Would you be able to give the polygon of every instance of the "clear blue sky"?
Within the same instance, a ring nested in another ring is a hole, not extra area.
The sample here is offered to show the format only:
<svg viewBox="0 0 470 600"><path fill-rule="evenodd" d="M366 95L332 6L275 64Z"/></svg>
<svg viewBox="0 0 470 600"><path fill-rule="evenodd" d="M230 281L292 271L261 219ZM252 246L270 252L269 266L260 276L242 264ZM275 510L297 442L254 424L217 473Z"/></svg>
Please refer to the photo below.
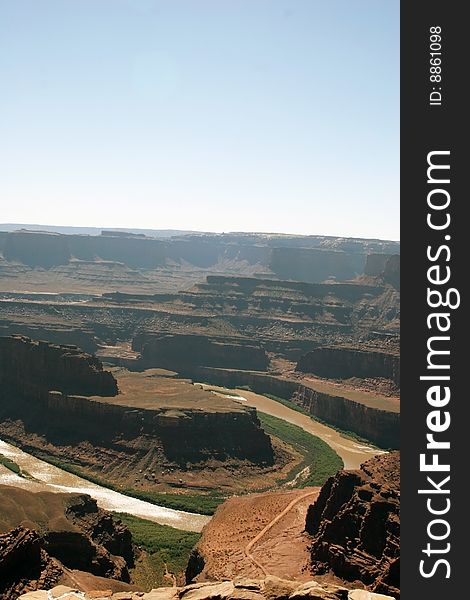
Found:
<svg viewBox="0 0 470 600"><path fill-rule="evenodd" d="M399 0L0 0L0 221L87 226L164 228L221 231L270 231L399 239Z"/></svg>

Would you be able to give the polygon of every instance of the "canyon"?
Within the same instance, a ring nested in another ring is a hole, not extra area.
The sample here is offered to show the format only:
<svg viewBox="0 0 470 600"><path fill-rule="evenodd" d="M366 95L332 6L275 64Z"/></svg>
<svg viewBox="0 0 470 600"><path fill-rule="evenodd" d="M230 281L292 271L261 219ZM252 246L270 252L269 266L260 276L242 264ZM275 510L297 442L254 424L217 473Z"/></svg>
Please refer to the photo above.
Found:
<svg viewBox="0 0 470 600"><path fill-rule="evenodd" d="M99 360L75 348L36 342L24 337L0 338L0 380L1 384L0 433L7 441L19 443L27 451L67 460L99 476L140 488L165 491L179 487L205 489L203 481L210 471L213 487L231 488L226 470L244 472L248 480L264 476L272 480L276 469L289 459L283 455L278 461L270 439L261 428L255 409L218 397L186 380L177 379L162 372L133 373L117 368L112 372L103 370ZM26 366L25 372L14 368L18 364Z"/></svg>
<svg viewBox="0 0 470 600"><path fill-rule="evenodd" d="M308 597L330 599L398 598L399 497L398 452L400 435L399 362L400 294L399 245L391 241L249 233L199 234L192 232L38 230L9 228L0 232L0 438L39 459L49 461L60 475L68 470L78 486L88 478L95 494L105 486L119 498L188 510L177 527L198 531L205 525L201 539L188 557L185 586L179 573L163 570L176 586L151 590L148 581L138 590L134 582L151 563L142 561L126 527L99 507L101 500L75 493L68 497L3 456L0 470L3 480L14 481L2 496L9 516L0 534L0 580L10 600L23 596L32 600L71 593L79 597L163 600L218 598L253 600ZM32 568L8 584L5 577L20 560ZM19 514L12 507L12 499L35 512ZM54 514L43 512L46 499Z"/></svg>

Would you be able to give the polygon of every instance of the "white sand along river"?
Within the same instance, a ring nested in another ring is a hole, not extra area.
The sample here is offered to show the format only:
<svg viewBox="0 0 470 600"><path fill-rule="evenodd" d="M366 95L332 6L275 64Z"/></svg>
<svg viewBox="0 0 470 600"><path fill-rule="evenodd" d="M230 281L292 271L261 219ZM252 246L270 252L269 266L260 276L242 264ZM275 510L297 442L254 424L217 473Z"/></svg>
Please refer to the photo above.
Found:
<svg viewBox="0 0 470 600"><path fill-rule="evenodd" d="M78 493L88 494L95 499L100 507L110 511L126 513L162 524L186 531L200 532L205 524L209 522L210 517L171 509L133 498L98 485L72 474L24 452L12 445L0 440L0 453L16 463L26 472L33 477L35 481L17 475L0 465L0 483L24 488L33 491L44 491Z"/></svg>

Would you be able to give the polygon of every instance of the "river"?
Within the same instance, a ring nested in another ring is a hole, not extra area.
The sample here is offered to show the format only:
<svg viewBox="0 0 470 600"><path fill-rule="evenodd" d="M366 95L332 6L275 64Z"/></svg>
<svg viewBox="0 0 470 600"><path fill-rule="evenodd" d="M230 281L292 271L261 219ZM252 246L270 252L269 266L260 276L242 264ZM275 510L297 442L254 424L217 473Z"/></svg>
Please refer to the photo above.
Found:
<svg viewBox="0 0 470 600"><path fill-rule="evenodd" d="M376 448L343 435L334 429L314 420L309 416L299 412L281 403L260 394L240 389L230 389L212 385L200 384L206 389L215 390L220 394L254 407L259 411L277 417L300 427L307 432L318 437L327 443L342 458L345 469L358 469L362 463L374 456L385 452Z"/></svg>
<svg viewBox="0 0 470 600"><path fill-rule="evenodd" d="M24 488L30 491L44 491L76 493L88 494L96 500L99 507L109 511L126 513L178 529L187 531L200 532L209 521L211 517L162 507L131 497L95 484L37 458L0 439L0 453L16 463L25 471L35 479L35 481L17 475L0 465L0 484Z"/></svg>
<svg viewBox="0 0 470 600"><path fill-rule="evenodd" d="M200 532L209 521L211 517L162 507L142 500L136 499L88 481L37 458L0 439L0 453L17 463L22 469L33 477L34 481L17 475L0 465L0 484L10 485L27 489L31 491L44 491L78 493L86 493L95 499L99 507L109 511L126 513L165 525L187 531ZM265 396L248 391L237 389L230 389L211 385L199 384L208 389L215 390L218 394L247 404L254 407L259 411L279 418L298 426L325 441L341 457L346 469L356 469L365 461L375 455L383 453L382 451L353 439L345 437L335 430L314 420L310 417Z"/></svg>

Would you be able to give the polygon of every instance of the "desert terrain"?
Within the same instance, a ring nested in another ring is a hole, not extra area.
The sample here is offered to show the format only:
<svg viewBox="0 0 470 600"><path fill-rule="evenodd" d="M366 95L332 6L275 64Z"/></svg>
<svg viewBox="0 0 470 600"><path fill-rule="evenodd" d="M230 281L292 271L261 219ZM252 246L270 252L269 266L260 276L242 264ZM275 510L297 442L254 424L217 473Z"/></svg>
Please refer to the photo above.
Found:
<svg viewBox="0 0 470 600"><path fill-rule="evenodd" d="M381 501L374 482L397 498L397 480L379 482L392 463L364 469L364 462L385 460L399 445L399 246L395 242L311 236L169 233L33 231L26 228L0 232L0 480L6 516L0 541L0 583L8 600L62 583L72 590L133 594L170 584L180 597L218 580L234 580L228 593L241 600L259 600L274 580L284 581L286 597L313 580L325 599L362 589L400 597L395 575L397 502L375 516ZM129 544L127 560L116 550L95 550L101 558L79 565L48 541L57 536L73 554L82 543L95 548L94 534L69 524L68 502L79 496L114 529L127 533ZM364 559L342 570L337 558L345 548L333 514L323 507L324 498L346 485L337 513L371 515L364 528L377 519L387 536L379 552L361 532L355 551ZM14 557L28 556L36 571L5 576ZM331 530L336 537L330 555L325 550ZM258 582L247 588L237 582L242 577ZM32 508L20 514L14 504ZM117 567L97 568L99 561ZM44 512L45 497L52 513ZM321 515L313 526L311 515Z"/></svg>

